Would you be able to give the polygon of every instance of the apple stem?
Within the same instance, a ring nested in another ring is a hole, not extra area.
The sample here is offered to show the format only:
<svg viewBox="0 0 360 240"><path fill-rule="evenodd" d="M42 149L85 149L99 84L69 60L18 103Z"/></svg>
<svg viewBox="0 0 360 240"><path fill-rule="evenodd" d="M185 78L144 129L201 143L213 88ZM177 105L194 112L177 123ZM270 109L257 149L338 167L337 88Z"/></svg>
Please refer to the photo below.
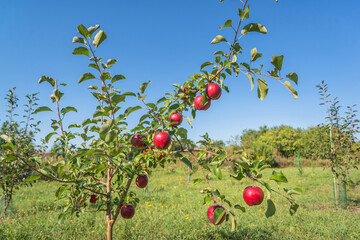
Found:
<svg viewBox="0 0 360 240"><path fill-rule="evenodd" d="M254 179L252 177L252 185L254 188Z"/></svg>

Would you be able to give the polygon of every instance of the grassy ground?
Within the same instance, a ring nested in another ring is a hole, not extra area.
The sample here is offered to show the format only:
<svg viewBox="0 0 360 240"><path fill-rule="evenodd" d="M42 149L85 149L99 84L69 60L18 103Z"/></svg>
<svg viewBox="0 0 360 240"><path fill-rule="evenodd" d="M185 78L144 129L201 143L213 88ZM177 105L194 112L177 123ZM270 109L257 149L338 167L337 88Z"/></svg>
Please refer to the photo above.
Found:
<svg viewBox="0 0 360 240"><path fill-rule="evenodd" d="M349 209L345 210L333 208L332 182L331 175L328 170L305 168L303 175L300 179L296 168L281 169L289 179L288 187L299 187L304 190L304 194L296 197L300 207L295 216L290 216L286 202L278 197L273 198L277 208L276 215L268 219L264 216L266 204L259 206L246 208L246 213L237 212L237 220L238 226L236 232L230 233L231 224L226 222L219 226L215 226L209 223L206 216L208 205L202 205L203 196L199 191L205 183L195 185L187 182L187 170L181 166L173 171L169 168L156 170L151 177L147 190L135 189L141 201L136 210L135 216L129 220L119 219L114 229L114 239L259 239L360 239L360 171L352 171L352 179L359 184L348 190ZM54 195L57 183L40 182L31 187L24 187L15 196L14 207L16 211L12 216L5 219L0 219L0 239L104 239L105 228L104 213L88 213L77 218L76 216L68 217L62 225L57 224L57 218L65 202L54 202ZM246 205L242 199L242 190L251 183L247 180L240 182L227 179L220 181L213 179L213 185L226 195L234 202ZM272 170L268 170L263 177L268 178ZM195 179L199 173L192 177Z"/></svg>

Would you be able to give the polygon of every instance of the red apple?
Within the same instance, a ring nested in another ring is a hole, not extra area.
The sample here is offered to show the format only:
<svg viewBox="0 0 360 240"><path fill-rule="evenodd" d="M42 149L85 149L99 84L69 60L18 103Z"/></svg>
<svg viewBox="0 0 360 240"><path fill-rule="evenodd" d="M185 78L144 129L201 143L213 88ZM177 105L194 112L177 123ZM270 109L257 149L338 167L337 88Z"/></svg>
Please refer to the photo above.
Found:
<svg viewBox="0 0 360 240"><path fill-rule="evenodd" d="M209 220L212 224L217 225L221 224L225 219L226 218L226 214L225 213L219 222L215 224L214 213L215 209L220 208L224 209L225 208L219 205L212 205L214 206L210 206L207 211L207 215Z"/></svg>
<svg viewBox="0 0 360 240"><path fill-rule="evenodd" d="M177 112L176 112L172 114L171 115L169 119L170 122L172 126L177 126L181 124L183 120L183 118L181 114Z"/></svg>
<svg viewBox="0 0 360 240"><path fill-rule="evenodd" d="M211 101L209 98L207 104L203 105L202 103L203 97L203 95L200 95L196 97L194 101L195 108L198 110L206 110L210 107L211 103Z"/></svg>
<svg viewBox="0 0 360 240"><path fill-rule="evenodd" d="M137 177L136 181L136 185L140 188L144 188L146 187L148 183L148 179L147 175L141 175Z"/></svg>
<svg viewBox="0 0 360 240"><path fill-rule="evenodd" d="M243 193L243 197L245 201L249 206L256 205L260 205L262 202L264 198L264 194L261 188L257 187L254 187L250 186L246 188L245 189Z"/></svg>
<svg viewBox="0 0 360 240"><path fill-rule="evenodd" d="M156 148L161 149L166 149L170 146L171 140L170 135L168 133L164 132L157 132L154 136L153 141Z"/></svg>
<svg viewBox="0 0 360 240"><path fill-rule="evenodd" d="M216 100L220 98L222 91L218 84L214 83L212 83L208 85L206 89L206 92L208 96L211 100Z"/></svg>
<svg viewBox="0 0 360 240"><path fill-rule="evenodd" d="M133 217L135 213L135 209L133 205L125 205L127 206L122 206L121 209L121 216L126 219L129 219Z"/></svg>
<svg viewBox="0 0 360 240"><path fill-rule="evenodd" d="M144 144L144 143L139 134L135 134L132 138L131 140L131 144L135 147L137 148L141 148Z"/></svg>
<svg viewBox="0 0 360 240"><path fill-rule="evenodd" d="M97 199L96 194L92 194L90 199L90 203L96 204L95 203L97 202L98 198Z"/></svg>
<svg viewBox="0 0 360 240"><path fill-rule="evenodd" d="M178 93L184 93L184 97L181 98L181 100L186 100L188 96L189 95L185 92L187 92L187 88L185 87L184 86L184 91L181 89L179 89Z"/></svg>

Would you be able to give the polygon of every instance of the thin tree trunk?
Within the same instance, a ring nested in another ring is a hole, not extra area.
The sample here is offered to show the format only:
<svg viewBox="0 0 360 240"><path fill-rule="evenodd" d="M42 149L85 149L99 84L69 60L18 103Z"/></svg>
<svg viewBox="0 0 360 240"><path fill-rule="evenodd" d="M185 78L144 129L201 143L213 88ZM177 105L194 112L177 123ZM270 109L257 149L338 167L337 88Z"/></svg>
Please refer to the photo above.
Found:
<svg viewBox="0 0 360 240"><path fill-rule="evenodd" d="M111 220L111 216L112 215L108 216L108 213L106 217L107 226L106 239L108 240L112 240L112 235L113 225Z"/></svg>
<svg viewBox="0 0 360 240"><path fill-rule="evenodd" d="M339 181L339 180L337 176L334 179L334 186L335 202L335 206L338 207L339 205L340 195L340 191L339 186L340 188Z"/></svg>
<svg viewBox="0 0 360 240"><path fill-rule="evenodd" d="M190 178L191 176L190 172L190 168L188 166L188 182L190 182Z"/></svg>

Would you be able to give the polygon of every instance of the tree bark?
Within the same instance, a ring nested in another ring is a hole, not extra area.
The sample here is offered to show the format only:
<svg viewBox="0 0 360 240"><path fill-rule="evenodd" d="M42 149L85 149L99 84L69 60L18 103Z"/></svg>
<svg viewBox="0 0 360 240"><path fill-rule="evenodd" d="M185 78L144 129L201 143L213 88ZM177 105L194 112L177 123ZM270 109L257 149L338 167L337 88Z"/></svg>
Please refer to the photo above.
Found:
<svg viewBox="0 0 360 240"><path fill-rule="evenodd" d="M106 218L107 226L106 239L108 240L112 240L112 235L113 225L111 221L111 215L110 218L107 214Z"/></svg>

